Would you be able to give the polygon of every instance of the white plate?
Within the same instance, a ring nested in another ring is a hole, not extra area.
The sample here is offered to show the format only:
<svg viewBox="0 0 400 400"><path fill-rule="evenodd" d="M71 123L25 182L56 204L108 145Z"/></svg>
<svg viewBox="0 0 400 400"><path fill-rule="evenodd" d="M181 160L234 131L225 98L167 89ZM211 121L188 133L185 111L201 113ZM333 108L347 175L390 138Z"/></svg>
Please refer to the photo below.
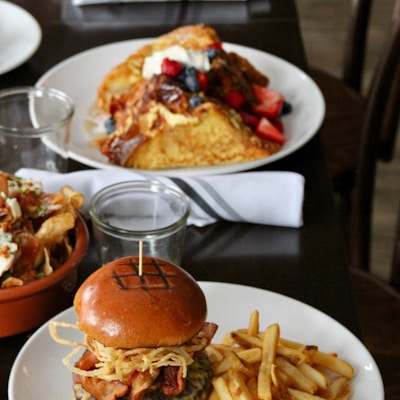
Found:
<svg viewBox="0 0 400 400"><path fill-rule="evenodd" d="M209 167L199 167L162 170L154 172L169 176L196 176L236 172L254 168L280 159L295 151L312 138L319 128L325 113L325 105L323 97L319 89L313 80L302 71L293 65L273 55L254 49L225 42L224 48L229 51L234 51L248 59L257 68L270 78L270 86L281 92L293 106L293 112L284 117L284 123L287 141L279 152L269 157L252 162L240 163ZM107 160L93 144L93 135L88 132L85 125L89 108L94 104L99 84L105 75L116 65L122 62L140 47L155 39L138 39L115 43L94 48L78 54L56 65L40 78L37 84L52 87L65 91L76 103L76 112L72 126L72 136L70 146L70 157L84 164L97 168L122 168L111 164Z"/></svg>
<svg viewBox="0 0 400 400"><path fill-rule="evenodd" d="M212 282L199 282L207 298L208 310L208 320L218 324L219 328L214 341L218 342L225 333L238 328L247 326L250 313L255 309L260 310L260 329L276 322L280 324L282 337L317 345L324 351L337 352L339 356L352 364L356 374L352 382L353 392L350 400L362 400L369 399L384 400L383 384L380 373L374 360L362 343L346 328L325 314L301 302L279 294L255 288L245 286ZM45 323L26 343L17 357L11 371L8 390L9 400L68 400L72 398L72 384L70 371L60 361L72 348L61 345L52 340L48 331L48 323ZM56 320L72 323L76 322L75 311L71 308L55 316ZM79 333L73 330L72 334L63 329L60 334L73 340L81 340Z"/></svg>
<svg viewBox="0 0 400 400"><path fill-rule="evenodd" d="M0 0L0 74L6 73L22 64L30 58L36 51L41 41L42 35L40 26L33 16L24 9L10 2Z"/></svg>

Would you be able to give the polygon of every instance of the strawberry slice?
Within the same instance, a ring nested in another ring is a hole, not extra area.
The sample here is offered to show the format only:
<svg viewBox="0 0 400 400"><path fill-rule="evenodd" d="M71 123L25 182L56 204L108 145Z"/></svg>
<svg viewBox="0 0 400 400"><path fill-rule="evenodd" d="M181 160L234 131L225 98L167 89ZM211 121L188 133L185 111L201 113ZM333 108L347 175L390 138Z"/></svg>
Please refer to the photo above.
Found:
<svg viewBox="0 0 400 400"><path fill-rule="evenodd" d="M256 98L258 104L253 106L253 112L264 116L271 117L278 117L281 113L284 102L284 97L278 92L272 89L258 85L254 84L252 86L253 93Z"/></svg>
<svg viewBox="0 0 400 400"><path fill-rule="evenodd" d="M268 119L272 125L276 128L281 132L284 134L284 126L282 120L279 118L273 118L269 117Z"/></svg>
<svg viewBox="0 0 400 400"><path fill-rule="evenodd" d="M267 139L281 144L285 143L286 139L282 132L275 127L266 117L262 117L259 122L256 128L256 133L260 136Z"/></svg>
<svg viewBox="0 0 400 400"><path fill-rule="evenodd" d="M167 76L174 78L178 76L179 74L183 69L183 67L178 61L172 60L168 58L164 58L162 61L161 68L161 72Z"/></svg>
<svg viewBox="0 0 400 400"><path fill-rule="evenodd" d="M242 119L245 124L254 130L255 130L257 126L259 123L260 117L254 115L244 111L241 111L240 114Z"/></svg>
<svg viewBox="0 0 400 400"><path fill-rule="evenodd" d="M224 96L224 101L231 107L237 110L238 110L242 107L245 102L245 97L242 93L235 91L229 91L231 92L227 92Z"/></svg>

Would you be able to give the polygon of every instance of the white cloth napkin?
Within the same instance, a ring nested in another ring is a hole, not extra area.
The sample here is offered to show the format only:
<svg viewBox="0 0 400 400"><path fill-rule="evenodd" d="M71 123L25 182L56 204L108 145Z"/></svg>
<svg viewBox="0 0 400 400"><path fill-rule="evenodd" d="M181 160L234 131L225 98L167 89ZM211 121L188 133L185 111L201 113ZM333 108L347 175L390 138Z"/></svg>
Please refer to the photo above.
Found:
<svg viewBox="0 0 400 400"><path fill-rule="evenodd" d="M133 171L99 170L87 170L63 174L33 169L21 169L14 174L26 178L40 179L46 192L58 192L62 185L69 185L86 196L83 212L87 215L88 208L92 195L106 186L119 182L137 180L150 180L159 182L181 190L189 197L191 209L188 225L204 226L222 220L289 227L299 227L303 225L302 211L304 192L304 177L298 173L290 172L247 172L232 174L201 177L170 178Z"/></svg>

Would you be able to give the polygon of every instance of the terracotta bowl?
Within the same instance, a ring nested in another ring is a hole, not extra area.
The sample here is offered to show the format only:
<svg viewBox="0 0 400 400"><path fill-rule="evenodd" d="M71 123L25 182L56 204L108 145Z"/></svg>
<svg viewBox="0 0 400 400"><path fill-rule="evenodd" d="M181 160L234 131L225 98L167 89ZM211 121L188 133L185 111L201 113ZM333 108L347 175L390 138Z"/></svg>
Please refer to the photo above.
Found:
<svg viewBox="0 0 400 400"><path fill-rule="evenodd" d="M75 245L72 254L64 264L52 273L44 278L18 287L0 289L0 338L17 334L36 328L61 311L71 305L72 300L78 285L78 269L80 262L85 254L88 246L89 236L86 224L82 216L78 214L75 230Z"/></svg>

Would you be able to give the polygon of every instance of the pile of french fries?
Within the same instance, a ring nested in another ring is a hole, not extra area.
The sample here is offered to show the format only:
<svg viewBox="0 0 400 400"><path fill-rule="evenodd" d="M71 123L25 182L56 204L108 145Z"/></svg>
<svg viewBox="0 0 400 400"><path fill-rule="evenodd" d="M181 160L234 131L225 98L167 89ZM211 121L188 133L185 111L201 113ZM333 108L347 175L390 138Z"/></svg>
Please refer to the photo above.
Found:
<svg viewBox="0 0 400 400"><path fill-rule="evenodd" d="M248 328L239 329L225 335L220 344L211 344L207 349L212 365L213 373L213 390L210 396L210 400L316 400L320 399L339 400L344 400L349 398L351 390L351 380L354 375L354 369L350 364L341 359L334 353L325 353L319 350L316 345L306 345L282 338L280 334L280 328L278 324L273 324L267 327L265 331L259 332L259 313L256 309L251 315Z"/></svg>

